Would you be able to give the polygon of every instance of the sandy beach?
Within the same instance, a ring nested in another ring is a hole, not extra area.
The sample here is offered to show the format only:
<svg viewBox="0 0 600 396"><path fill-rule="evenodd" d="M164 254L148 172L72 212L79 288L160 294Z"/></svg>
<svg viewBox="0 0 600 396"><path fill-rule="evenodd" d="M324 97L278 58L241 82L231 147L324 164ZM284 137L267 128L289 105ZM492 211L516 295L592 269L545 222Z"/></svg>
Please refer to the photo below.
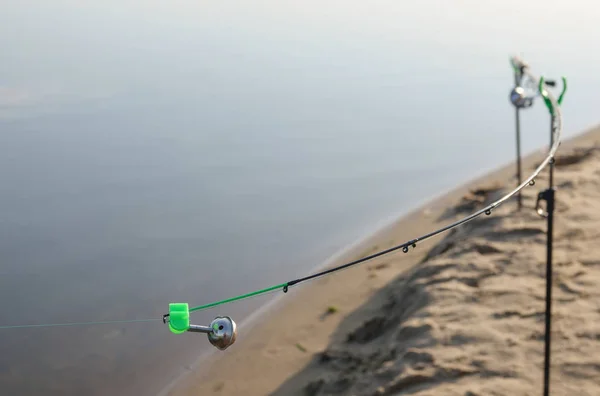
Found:
<svg viewBox="0 0 600 396"><path fill-rule="evenodd" d="M225 351L212 353L170 390L169 395L470 395L525 395L542 394L545 277L546 221L534 212L537 194L548 185L548 170L544 170L534 185L523 190L524 208L518 212L514 199L489 216L485 216L455 230L425 242L405 255L401 251L291 290L253 324L239 327L237 343ZM554 241L554 310L551 382L553 395L600 395L600 213L600 128L596 127L566 142L559 147L554 178L557 186ZM381 250L442 226L481 207L515 186L515 165L511 163L484 177L470 182L426 204L372 236L337 259L336 264ZM544 154L545 147L524 159L524 174L529 175ZM214 315L227 314L226 306L213 310Z"/></svg>

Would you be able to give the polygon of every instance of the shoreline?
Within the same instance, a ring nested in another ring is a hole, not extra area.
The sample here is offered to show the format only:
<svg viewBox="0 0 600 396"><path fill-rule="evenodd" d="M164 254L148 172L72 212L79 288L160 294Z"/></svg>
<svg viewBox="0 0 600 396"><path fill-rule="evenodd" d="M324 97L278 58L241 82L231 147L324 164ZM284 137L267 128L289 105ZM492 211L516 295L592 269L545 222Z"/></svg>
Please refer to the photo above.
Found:
<svg viewBox="0 0 600 396"><path fill-rule="evenodd" d="M509 183L515 180L514 173L514 159L473 177L457 186L436 194L405 211L399 212L377 223L353 242L345 246L322 263L314 267L309 273L347 261L369 249L373 251L383 249L382 241L391 239L388 243L398 244L411 239L423 232L412 232L413 226L419 223L426 233L433 229L430 225L447 224L450 220L435 221L450 205L470 190L485 185L500 183L504 191L512 189ZM328 291L315 293L316 289L323 289L322 285L329 283L330 279L326 278L309 283L302 288L291 288L287 294L280 294L256 310L237 327L242 331L237 342L239 349L236 353L232 347L230 355L213 349L200 356L190 368L185 370L159 393L159 396L187 394L207 394L210 388L201 383L214 371L216 366L229 359L236 359L237 352L246 354L251 350L250 345L257 340L257 332L264 332L264 327L274 327L268 323L276 320L275 314L288 311L298 304L299 299L310 294L321 296L333 295L336 291ZM576 135L563 140L558 155L562 152L596 137L600 127L596 125L588 128ZM409 254L405 264L391 270L373 290L381 288L417 261L429 249L420 249ZM526 153L523 157L523 168L527 169L525 177L529 176L531 164L546 153L544 146ZM235 394L236 387L224 382L222 386L214 385L211 390L214 394ZM344 276L348 272L363 272L369 265L389 258L385 256L343 272ZM399 229L411 229L408 237L398 236ZM202 363L215 356L211 366L201 367ZM436 243L448 233L433 239L428 245ZM342 315L352 315L353 309L345 310ZM317 351L311 348L305 355L311 355ZM298 367L288 371L288 376L297 371ZM514 203L512 199L501 206L508 206ZM292 294L297 294L294 298L281 299ZM211 378L210 383L220 380ZM283 382L273 378L273 382ZM265 394L263 393L244 393L248 394ZM318 305L326 305L323 301ZM428 243L424 242L419 247Z"/></svg>

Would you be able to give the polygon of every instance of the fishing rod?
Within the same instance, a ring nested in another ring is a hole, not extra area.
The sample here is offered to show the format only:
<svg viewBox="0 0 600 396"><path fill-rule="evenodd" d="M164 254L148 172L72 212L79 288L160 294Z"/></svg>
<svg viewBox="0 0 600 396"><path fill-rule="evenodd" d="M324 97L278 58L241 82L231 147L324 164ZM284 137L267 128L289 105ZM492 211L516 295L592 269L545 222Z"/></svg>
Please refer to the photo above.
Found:
<svg viewBox="0 0 600 396"><path fill-rule="evenodd" d="M162 321L167 324L170 331L175 334L182 334L187 332L207 334L209 342L219 350L225 350L235 342L237 335L237 326L234 320L228 316L218 316L207 326L196 325L190 323L190 313L199 311L241 300L282 290L285 294L292 287L363 263L399 250L408 253L410 248L416 248L417 244L421 242L471 221L483 215L491 215L493 211L527 186L535 185L535 179L545 167L553 161L556 152L561 143L562 127L562 114L556 99L550 92L546 92L544 98L553 110L553 121L551 125L552 143L546 156L533 173L507 194L483 208L452 223L428 233L392 247L353 261L309 275L248 293L190 308L188 303L169 303L169 313L162 315ZM160 321L159 317L151 319L140 319L97 322L85 322L42 324L32 324L0 326L0 330L63 326L75 326L109 324L123 324L127 323ZM530 72L528 67L522 67L522 75L537 85L538 81ZM516 64L525 63L519 58L514 56L512 61ZM516 93L521 98L521 89ZM525 93L523 101L529 96Z"/></svg>
<svg viewBox="0 0 600 396"><path fill-rule="evenodd" d="M511 94L511 101L517 106L524 108L532 105L534 96L542 96L553 115L551 126L551 146L545 158L533 173L507 194L483 208L448 225L403 243L356 260L300 278L242 295L190 308L188 303L170 303L169 308L169 313L163 315L163 323L167 323L171 332L178 334L193 330L198 326L190 324L190 313L203 310L236 301L280 290L286 293L290 287L335 273L340 271L401 249L404 253L408 253L410 247L416 248L417 244L432 237L469 222L482 215L490 215L494 210L527 186L535 184L535 179L546 166L553 163L555 154L561 143L562 127L562 115L559 105L562 100L562 95L558 100L550 93L543 88L544 81L543 77L539 80L529 72L529 67L520 57L512 57L512 64L517 66L522 77L529 81L530 86L539 86L539 92L529 95L522 86L518 85ZM235 342L237 328L234 321L229 317L218 317L210 325L211 330L208 334L209 342L222 351Z"/></svg>

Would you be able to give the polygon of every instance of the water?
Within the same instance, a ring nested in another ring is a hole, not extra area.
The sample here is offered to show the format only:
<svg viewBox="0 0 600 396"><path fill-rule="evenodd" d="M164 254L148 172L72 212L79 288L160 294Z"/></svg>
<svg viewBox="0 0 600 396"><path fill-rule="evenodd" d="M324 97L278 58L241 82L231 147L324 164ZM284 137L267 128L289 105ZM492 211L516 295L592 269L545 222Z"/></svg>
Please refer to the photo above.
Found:
<svg viewBox="0 0 600 396"><path fill-rule="evenodd" d="M509 1L494 5L474 1L368 2L297 2L97 1L5 2L0 7L0 231L0 325L161 317L172 300L197 305L290 280L308 271L391 216L406 212L428 198L513 159L513 110L507 102L512 76L507 57L521 52L537 72L553 77L568 75L570 86L563 106L567 137L599 121L594 106L600 84L595 38L600 37L599 7L592 2ZM209 346L203 336L172 336L161 322L146 324L0 331L0 388L3 394L150 394L158 391ZM540 102L523 114L523 148L527 152L548 143L548 117ZM196 323L207 324L216 313L231 314L239 322L271 296L194 315Z"/></svg>

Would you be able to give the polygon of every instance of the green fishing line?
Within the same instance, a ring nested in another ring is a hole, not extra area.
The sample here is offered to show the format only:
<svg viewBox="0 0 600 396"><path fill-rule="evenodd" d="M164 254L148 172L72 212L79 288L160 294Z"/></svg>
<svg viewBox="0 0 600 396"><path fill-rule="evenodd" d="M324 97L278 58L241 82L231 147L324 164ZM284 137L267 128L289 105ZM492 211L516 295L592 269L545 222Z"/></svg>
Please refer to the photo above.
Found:
<svg viewBox="0 0 600 396"><path fill-rule="evenodd" d="M189 309L189 312L199 311L231 302L241 300L259 295L278 289L284 289L288 286L288 282L273 286L245 294L230 298L215 302L195 307Z"/></svg>

